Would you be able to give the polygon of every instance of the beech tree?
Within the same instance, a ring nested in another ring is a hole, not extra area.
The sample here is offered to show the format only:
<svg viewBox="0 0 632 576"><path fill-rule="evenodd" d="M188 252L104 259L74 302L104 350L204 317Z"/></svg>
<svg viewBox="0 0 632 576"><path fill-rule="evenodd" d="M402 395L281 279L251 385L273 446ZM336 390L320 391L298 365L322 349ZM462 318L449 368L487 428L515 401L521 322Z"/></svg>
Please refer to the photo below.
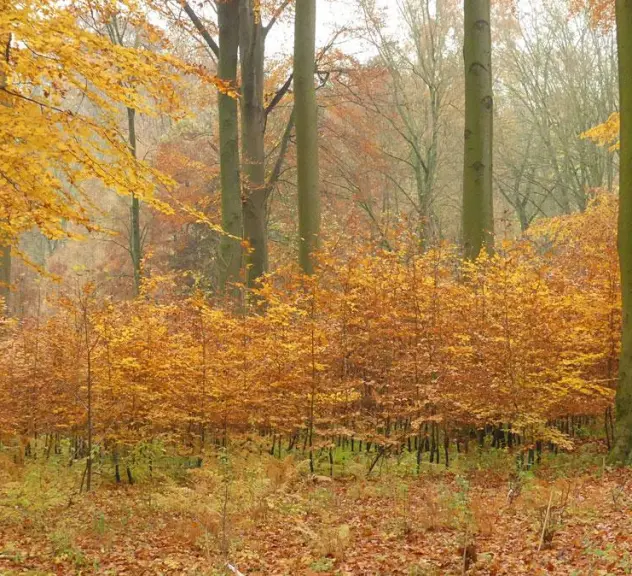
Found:
<svg viewBox="0 0 632 576"><path fill-rule="evenodd" d="M290 114L287 126L282 134L274 162L268 171L265 140L268 116L283 99L291 87L291 77L284 82L267 99L265 92L265 45L267 36L289 4L289 0L278 0L263 4L256 0L231 0L216 2L220 40L219 47L206 26L189 2L183 2L182 7L208 47L218 60L219 75L232 83L237 76L237 50L239 55L239 90L235 83L233 96L238 95L240 104L228 103L220 94L220 129L225 153L221 153L222 189L222 215L224 230L232 236L242 237L248 244L248 250L243 259L246 267L246 280L250 286L256 285L260 277L268 271L267 205L270 194L278 179L286 154L293 125L293 115ZM241 245L229 237L222 241L222 264L233 269L229 276L235 277L235 262L240 261ZM269 16L265 26L262 19L264 10ZM230 54L222 54L222 43L226 46ZM239 193L236 179L234 174L239 174ZM236 116L238 106L241 112L240 119ZM242 214L237 215L237 201Z"/></svg>
<svg viewBox="0 0 632 576"><path fill-rule="evenodd" d="M218 98L219 132L220 146L220 167L222 222L222 228L227 235L221 238L219 254L220 260L219 270L220 278L219 282L221 290L229 283L239 280L242 263L241 237L243 232L242 201L240 172L238 112L238 104L234 95L219 93ZM237 74L239 39L239 0L230 0L217 4L219 35L218 77L235 90L237 83Z"/></svg>
<svg viewBox="0 0 632 576"><path fill-rule="evenodd" d="M268 242L268 205L270 196L278 180L286 155L294 123L294 114L290 113L279 139L274 160L270 161L271 152L266 153L266 138L269 116L288 94L292 80L291 75L275 88L266 93L266 41L270 32L289 5L289 0L274 0L263 5L259 0L240 0L239 44L241 79L241 143L243 182L243 214L244 236L249 249L245 259L247 284L252 287L257 285L262 275L269 271ZM268 18L264 24L262 12L265 6Z"/></svg>
<svg viewBox="0 0 632 576"><path fill-rule="evenodd" d="M629 464L632 460L632 0L616 0L616 15L619 67L620 109L620 181L618 229L618 245L621 277L622 309L623 322L619 366L619 379L615 407L616 416L615 441L613 459Z"/></svg>
<svg viewBox="0 0 632 576"><path fill-rule="evenodd" d="M302 270L307 274L312 274L314 270L313 255L319 244L320 222L320 206L318 152L318 112L314 80L315 60L316 0L298 0L296 7L294 51L294 75L296 138L299 235L299 262Z"/></svg>
<svg viewBox="0 0 632 576"><path fill-rule="evenodd" d="M262 26L261 14L257 12L254 0L239 0L240 22L239 36L241 79L241 113L242 159L244 190L243 208L244 230L244 238L249 244L249 253L246 258L248 283L252 285L268 269L266 171L265 160L265 133L266 115L264 107L265 53L265 39L269 29Z"/></svg>
<svg viewBox="0 0 632 576"><path fill-rule="evenodd" d="M465 257L475 260L483 247L489 250L493 249L494 237L492 171L493 107L490 8L490 0L467 0L464 4L464 50L465 78L465 116L462 232Z"/></svg>
<svg viewBox="0 0 632 576"><path fill-rule="evenodd" d="M238 107L236 101L238 53L239 47L239 0L230 0L217 3L217 24L219 35L219 46L198 15L188 2L182 2L182 7L217 61L218 78L230 89L227 93L220 93L218 99L218 110L220 153L220 175L223 236L220 241L219 256L219 288L224 289L227 282L238 280L241 268L241 240L243 229L241 183L239 148Z"/></svg>

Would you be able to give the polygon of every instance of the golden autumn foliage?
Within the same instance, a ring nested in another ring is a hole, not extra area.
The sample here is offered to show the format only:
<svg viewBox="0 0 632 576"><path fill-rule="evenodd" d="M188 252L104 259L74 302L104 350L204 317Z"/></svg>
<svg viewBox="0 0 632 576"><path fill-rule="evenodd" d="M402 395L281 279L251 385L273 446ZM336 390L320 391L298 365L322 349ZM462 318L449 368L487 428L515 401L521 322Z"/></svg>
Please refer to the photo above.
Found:
<svg viewBox="0 0 632 576"><path fill-rule="evenodd" d="M582 138L589 139L595 142L601 146L608 146L611 151L618 150L620 147L619 137L620 131L620 116L618 112L615 112L609 117L607 121L592 128L585 132L581 136Z"/></svg>
<svg viewBox="0 0 632 576"><path fill-rule="evenodd" d="M0 73L0 121L1 131L0 160L0 244L16 246L21 234L35 227L48 237L54 239L76 235L69 223L79 224L89 230L95 229L90 217L95 206L91 193L96 183L120 194L131 193L160 209L170 210L156 195L157 185L170 185L170 180L145 162L136 160L130 152L122 118L126 106L141 114L182 116L184 110L180 95L186 90L187 77L195 76L209 82L216 81L196 67L188 66L158 48L149 50L150 45L159 46L161 40L154 29L136 13L135 3L109 1L57 3L40 0L24 2L1 2L0 15L1 44ZM81 10L89 10L104 22L115 14L125 14L143 42L133 49L115 45L104 35L83 24Z"/></svg>
<svg viewBox="0 0 632 576"><path fill-rule="evenodd" d="M614 225L617 201L610 195L598 196L585 213L540 222L524 239L501 243L494 257L483 256L475 263L464 263L455 246L446 244L421 254L417 244L404 237L391 240L392 252L369 245L349 256L332 247L322 253L320 273L309 280L285 269L270 277L246 314L235 313L197 293L185 299L175 296L178 277L150 279L141 298L123 303L100 299L94 286L88 285L61 298L55 315L4 325L0 366L0 431L26 437L47 433L84 433L88 392L92 394L94 439L106 449L161 437L191 449L210 439L265 430L291 435L306 432L314 445L334 435L352 436L389 446L415 435L428 423L437 423L449 432L493 423L510 423L527 438L563 440L549 424L568 415L601 415L611 404L616 376L620 326L619 293Z"/></svg>
<svg viewBox="0 0 632 576"><path fill-rule="evenodd" d="M335 39L296 68L266 37L277 20L290 25L298 0L233 0L230 19L219 0L0 0L0 573L249 574L443 574L630 573L630 471L612 469L606 455L621 438L619 410L627 344L617 239L619 212L616 158L581 138L618 151L620 114L589 130L616 108L614 43L582 37L590 22L612 35L614 0L568 0L571 21L582 11L581 30L562 33L569 13L548 0L530 5L551 14L522 22L520 0L493 0L494 38L465 76L500 46L493 85L482 103L502 116L494 190L497 215L478 228L496 229L493 247L467 256L456 215L474 213L454 197L462 191L463 63L462 34L481 26L463 26L463 1L401 0L390 6L400 19L369 24L383 0L331 3ZM309 123L317 143L305 158L320 170L312 191L323 200L323 221L306 276L294 260L303 235L297 228L296 126L306 119L292 81L318 85L318 111ZM340 48L367 42L374 54L346 55ZM255 281L250 278L256 251L266 254ZM222 241L234 239L236 257L225 257ZM225 283L222 266L237 263ZM344 11L359 21L343 27ZM11 268L12 253L23 259Z"/></svg>

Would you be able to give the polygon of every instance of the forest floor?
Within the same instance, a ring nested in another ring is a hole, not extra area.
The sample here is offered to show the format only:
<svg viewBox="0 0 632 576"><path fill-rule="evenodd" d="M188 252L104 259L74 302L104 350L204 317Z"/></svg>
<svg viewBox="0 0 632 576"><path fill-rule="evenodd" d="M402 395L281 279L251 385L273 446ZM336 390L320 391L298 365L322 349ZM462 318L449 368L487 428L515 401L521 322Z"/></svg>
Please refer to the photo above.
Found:
<svg viewBox="0 0 632 576"><path fill-rule="evenodd" d="M515 457L499 449L455 460L450 469L425 462L417 476L413 454L385 460L366 479L367 457L354 454L337 455L333 478L309 475L306 462L296 457L276 458L249 453L207 455L200 469L179 465L162 472L155 463L151 474L138 472L134 485L113 483L106 465L96 469L96 485L90 493L78 493L83 469L79 461L69 468L66 458L41 459L17 467L5 453L0 462L0 572L1 576L65 574L142 575L228 575L227 561L245 575L478 575L560 574L577 575L632 574L632 469L609 470L600 450L589 443L572 454L546 455L536 470L515 475ZM325 460L321 472L329 471Z"/></svg>

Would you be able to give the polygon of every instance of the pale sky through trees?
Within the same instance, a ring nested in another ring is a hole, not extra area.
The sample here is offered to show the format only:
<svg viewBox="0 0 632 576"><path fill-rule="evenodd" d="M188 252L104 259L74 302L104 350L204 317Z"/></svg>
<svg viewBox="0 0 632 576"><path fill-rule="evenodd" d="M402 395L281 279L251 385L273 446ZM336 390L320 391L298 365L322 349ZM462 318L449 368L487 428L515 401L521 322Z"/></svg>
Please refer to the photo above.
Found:
<svg viewBox="0 0 632 576"><path fill-rule="evenodd" d="M360 16L357 7L357 2L353 0L318 0L317 11L317 47L322 47L329 42L336 30L343 28L356 28L362 23L357 20ZM287 56L291 55L293 39L293 25L291 21L285 21L278 24L271 32L268 42L268 54L272 56L282 55ZM337 46L347 54L361 60L365 60L375 55L375 50L369 44L358 39L356 34L337 41ZM386 10L388 27L395 33L399 16L398 0L376 0L376 5L380 8ZM520 12L525 14L537 12L543 9L541 0L518 0L518 7Z"/></svg>
<svg viewBox="0 0 632 576"><path fill-rule="evenodd" d="M353 0L318 0L317 13L316 43L318 48L327 44L336 30L345 27L351 28L358 25L357 19L358 15ZM287 21L278 24L272 31L269 38L269 54L275 56L279 54L290 55L292 51L293 39L293 23ZM340 40L336 45L346 53L352 56L364 59L375 53L367 45L356 38ZM377 0L379 6L388 6L387 0Z"/></svg>

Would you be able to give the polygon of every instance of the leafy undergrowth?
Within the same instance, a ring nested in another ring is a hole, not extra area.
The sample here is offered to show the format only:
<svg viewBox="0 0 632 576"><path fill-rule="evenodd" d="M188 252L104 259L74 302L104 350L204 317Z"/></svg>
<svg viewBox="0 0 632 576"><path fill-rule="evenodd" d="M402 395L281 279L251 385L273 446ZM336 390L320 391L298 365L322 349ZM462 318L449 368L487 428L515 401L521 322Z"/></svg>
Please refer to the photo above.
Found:
<svg viewBox="0 0 632 576"><path fill-rule="evenodd" d="M190 469L177 479L154 471L151 477L135 485L113 484L103 475L93 493L77 495L82 469L78 464L70 468L60 462L44 461L17 468L7 459L0 464L0 575L96 574L123 575L159 574L228 575L227 561L245 574L276 575L352 574L367 575L444 575L465 573L484 575L551 574L587 575L632 573L632 471L606 469L597 457L587 466L579 456L547 458L535 473L513 473L480 458L474 463L456 462L452 470L425 464L419 477L411 473L410 461L389 459L366 480L366 462L355 456L346 461L344 475L334 480L308 474L306 463L289 455L280 461L269 456L221 453L207 456L202 467Z"/></svg>

